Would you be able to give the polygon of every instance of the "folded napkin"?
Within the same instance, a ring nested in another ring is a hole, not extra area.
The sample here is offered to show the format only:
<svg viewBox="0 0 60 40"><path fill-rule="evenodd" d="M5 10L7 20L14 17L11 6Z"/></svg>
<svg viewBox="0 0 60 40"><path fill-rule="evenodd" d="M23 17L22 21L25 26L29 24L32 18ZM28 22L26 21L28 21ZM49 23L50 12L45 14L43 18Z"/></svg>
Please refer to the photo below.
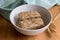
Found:
<svg viewBox="0 0 60 40"><path fill-rule="evenodd" d="M17 0L0 0L0 8L6 7L7 6L15 2Z"/></svg>
<svg viewBox="0 0 60 40"><path fill-rule="evenodd" d="M60 5L60 0L58 0L58 3L56 4Z"/></svg>
<svg viewBox="0 0 60 40"><path fill-rule="evenodd" d="M29 4L34 4L39 5L46 8L47 9L48 9L55 5L56 4L60 5L60 0L24 0Z"/></svg>
<svg viewBox="0 0 60 40"><path fill-rule="evenodd" d="M23 0L0 0L0 16L1 14L4 18L9 19L10 12L16 7L27 3Z"/></svg>
<svg viewBox="0 0 60 40"><path fill-rule="evenodd" d="M25 4L24 0L0 0L0 9L9 10L13 10L14 8L23 4Z"/></svg>
<svg viewBox="0 0 60 40"><path fill-rule="evenodd" d="M56 4L60 5L60 0L25 0L28 4L32 4L39 5L48 9L55 5ZM0 8L9 7L11 9L15 8L16 7L20 4L23 3L23 0L0 0Z"/></svg>

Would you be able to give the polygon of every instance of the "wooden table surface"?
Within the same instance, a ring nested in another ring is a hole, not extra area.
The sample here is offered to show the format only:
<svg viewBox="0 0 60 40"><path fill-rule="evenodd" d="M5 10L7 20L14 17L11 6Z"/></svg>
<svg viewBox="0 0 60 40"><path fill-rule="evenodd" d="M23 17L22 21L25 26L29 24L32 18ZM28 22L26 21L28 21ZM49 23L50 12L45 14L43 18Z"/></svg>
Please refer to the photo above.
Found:
<svg viewBox="0 0 60 40"><path fill-rule="evenodd" d="M56 30L56 34L55 36L52 32L53 36L53 37L48 35L47 31L44 32L34 36L26 36L20 33L14 29L12 24L7 20L5 19L1 16L0 17L0 40L60 40L60 16L53 22L56 27L55 32ZM60 13L60 6L55 6L50 9L48 10L52 13L53 17L53 18L58 14ZM57 35L57 36L56 37L56 35Z"/></svg>

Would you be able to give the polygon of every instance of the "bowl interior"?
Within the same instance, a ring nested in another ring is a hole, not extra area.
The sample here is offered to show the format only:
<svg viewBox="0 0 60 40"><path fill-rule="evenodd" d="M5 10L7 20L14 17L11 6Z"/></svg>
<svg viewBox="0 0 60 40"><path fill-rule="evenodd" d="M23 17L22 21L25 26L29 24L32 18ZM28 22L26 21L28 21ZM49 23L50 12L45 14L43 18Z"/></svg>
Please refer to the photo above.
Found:
<svg viewBox="0 0 60 40"><path fill-rule="evenodd" d="M40 6L34 5L24 5L20 6L16 8L12 11L10 15L10 19L13 24L13 25L17 25L16 24L18 20L18 14L21 12L31 11L35 11L39 12L42 16L42 18L45 24L45 26L49 24L51 20L51 15L48 10Z"/></svg>

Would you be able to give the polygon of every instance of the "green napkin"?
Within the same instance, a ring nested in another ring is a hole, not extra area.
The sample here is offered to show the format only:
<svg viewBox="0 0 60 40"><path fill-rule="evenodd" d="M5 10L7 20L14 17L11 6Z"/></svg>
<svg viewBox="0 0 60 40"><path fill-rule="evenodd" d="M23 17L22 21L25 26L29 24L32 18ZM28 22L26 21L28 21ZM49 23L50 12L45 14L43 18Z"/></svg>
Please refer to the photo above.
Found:
<svg viewBox="0 0 60 40"><path fill-rule="evenodd" d="M2 8L7 6L15 2L17 0L0 0L0 7L2 7Z"/></svg>
<svg viewBox="0 0 60 40"><path fill-rule="evenodd" d="M46 8L47 9L51 8L53 6L57 3L57 0L25 0L28 4L32 4L39 5Z"/></svg>
<svg viewBox="0 0 60 40"><path fill-rule="evenodd" d="M14 8L21 5L25 4L27 3L23 0L0 0L0 16L1 14L4 18L9 19L10 13Z"/></svg>
<svg viewBox="0 0 60 40"><path fill-rule="evenodd" d="M60 5L60 0L58 0L58 3L56 4Z"/></svg>

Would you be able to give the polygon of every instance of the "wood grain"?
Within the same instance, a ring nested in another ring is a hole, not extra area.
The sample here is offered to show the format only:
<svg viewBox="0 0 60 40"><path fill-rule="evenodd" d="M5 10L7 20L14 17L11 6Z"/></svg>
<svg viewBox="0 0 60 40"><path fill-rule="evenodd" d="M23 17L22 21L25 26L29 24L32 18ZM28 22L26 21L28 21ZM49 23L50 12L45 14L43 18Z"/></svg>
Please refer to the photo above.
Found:
<svg viewBox="0 0 60 40"><path fill-rule="evenodd" d="M47 31L44 32L34 36L27 36L20 33L14 29L12 24L7 20L5 19L1 16L0 17L0 40L55 40L51 37L50 37ZM55 36L56 40L60 40L59 36L60 38L60 30L59 32L60 28L60 17L58 18L56 18L58 19L54 21L54 23L56 27L55 31L56 29L56 32L57 36L58 34L58 37ZM60 7L59 6L55 6L50 9L48 10L52 13L53 17L53 18L58 14L60 13Z"/></svg>

